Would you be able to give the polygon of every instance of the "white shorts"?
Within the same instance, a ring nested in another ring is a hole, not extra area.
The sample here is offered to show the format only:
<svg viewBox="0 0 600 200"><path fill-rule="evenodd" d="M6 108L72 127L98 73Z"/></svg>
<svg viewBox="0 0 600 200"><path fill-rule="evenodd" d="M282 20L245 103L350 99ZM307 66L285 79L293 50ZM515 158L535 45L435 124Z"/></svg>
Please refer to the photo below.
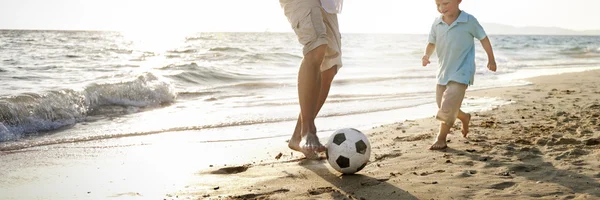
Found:
<svg viewBox="0 0 600 200"><path fill-rule="evenodd" d="M446 85L437 85L436 92L436 102L439 108L435 118L452 127L457 117L468 86L467 85L451 81Z"/></svg>
<svg viewBox="0 0 600 200"><path fill-rule="evenodd" d="M341 35L339 31L338 19L336 14L330 14L323 9L319 0L280 0L280 3L288 20L297 36L299 41L303 46L303 55L306 55L307 53L324 44L328 46L323 62L321 66L321 71L324 71L334 66L338 66L338 70L342 66L341 53Z"/></svg>

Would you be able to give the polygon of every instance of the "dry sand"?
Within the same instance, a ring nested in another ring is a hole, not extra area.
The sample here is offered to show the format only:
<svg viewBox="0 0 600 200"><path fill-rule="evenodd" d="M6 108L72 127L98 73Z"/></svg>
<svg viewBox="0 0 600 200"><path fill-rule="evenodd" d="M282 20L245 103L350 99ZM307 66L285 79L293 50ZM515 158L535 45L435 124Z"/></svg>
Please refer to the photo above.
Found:
<svg viewBox="0 0 600 200"><path fill-rule="evenodd" d="M533 85L476 91L467 91L467 98L478 97L499 97L515 103L481 113L472 113L471 132L465 140L460 133L460 122L455 123L454 134L448 137L448 149L437 151L427 150L438 130L438 122L433 118L395 123L363 131L369 136L372 147L371 163L356 175L342 175L331 168L325 160L304 160L286 148L286 142L266 153L272 155L283 154L257 164L234 167L215 166L207 170L197 172L190 184L178 191L167 195L168 198L179 199L191 198L196 199L600 199L600 87L600 70L541 77L530 79Z"/></svg>

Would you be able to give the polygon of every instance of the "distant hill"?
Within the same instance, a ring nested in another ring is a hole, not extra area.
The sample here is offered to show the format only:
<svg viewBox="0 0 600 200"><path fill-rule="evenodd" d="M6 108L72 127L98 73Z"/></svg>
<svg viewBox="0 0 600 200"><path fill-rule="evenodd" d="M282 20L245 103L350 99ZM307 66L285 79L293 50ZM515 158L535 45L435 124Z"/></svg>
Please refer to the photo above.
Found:
<svg viewBox="0 0 600 200"><path fill-rule="evenodd" d="M488 34L493 35L600 35L600 30L596 30L578 31L568 29L553 27L535 27L531 26L523 27L519 27L501 24L489 23L483 23L482 25L485 29Z"/></svg>

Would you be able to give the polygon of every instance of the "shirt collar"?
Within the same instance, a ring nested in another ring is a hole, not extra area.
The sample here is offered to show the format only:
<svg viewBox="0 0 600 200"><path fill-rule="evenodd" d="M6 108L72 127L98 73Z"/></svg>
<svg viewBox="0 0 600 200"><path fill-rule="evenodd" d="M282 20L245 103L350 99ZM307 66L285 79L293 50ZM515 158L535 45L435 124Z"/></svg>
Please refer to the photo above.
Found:
<svg viewBox="0 0 600 200"><path fill-rule="evenodd" d="M455 23L460 22L468 22L468 15L465 11L461 10L461 12L458 17L456 21L455 22ZM435 24L437 24L444 23L442 18L443 16L441 15L437 18L436 19Z"/></svg>

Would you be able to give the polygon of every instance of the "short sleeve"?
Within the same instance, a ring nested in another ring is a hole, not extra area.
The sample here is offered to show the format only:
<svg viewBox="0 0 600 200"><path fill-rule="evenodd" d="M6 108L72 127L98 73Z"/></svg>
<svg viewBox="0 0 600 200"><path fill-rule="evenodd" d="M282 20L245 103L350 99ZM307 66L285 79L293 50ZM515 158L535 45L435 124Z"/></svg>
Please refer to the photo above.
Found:
<svg viewBox="0 0 600 200"><path fill-rule="evenodd" d="M487 35L483 28L475 17L472 17L469 21L469 22L471 26L471 35L479 40L483 40Z"/></svg>
<svg viewBox="0 0 600 200"><path fill-rule="evenodd" d="M430 33L429 34L428 43L435 44L436 44L437 35L436 34L436 29L435 31L436 24L434 23L431 27Z"/></svg>

